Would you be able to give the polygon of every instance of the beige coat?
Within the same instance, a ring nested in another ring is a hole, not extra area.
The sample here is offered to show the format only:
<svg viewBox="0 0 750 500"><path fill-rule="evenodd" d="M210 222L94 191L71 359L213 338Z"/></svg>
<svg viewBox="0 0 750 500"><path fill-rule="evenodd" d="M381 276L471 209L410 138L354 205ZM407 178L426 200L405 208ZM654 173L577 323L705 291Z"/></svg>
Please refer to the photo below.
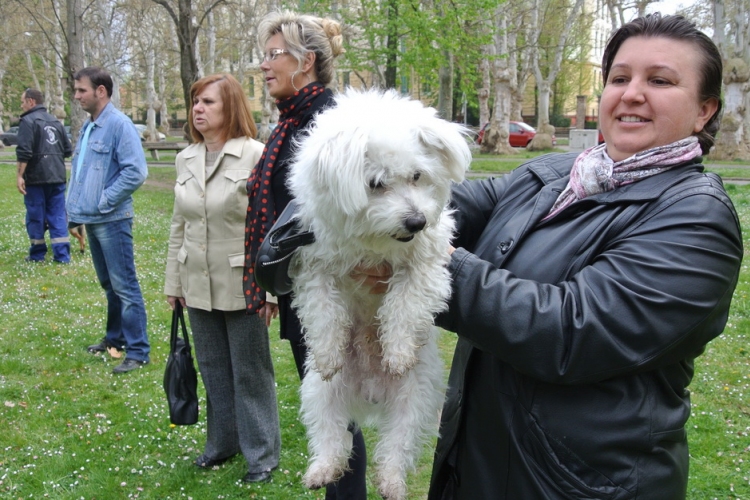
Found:
<svg viewBox="0 0 750 500"><path fill-rule="evenodd" d="M245 309L242 282L243 277L245 220L248 205L247 180L262 152L263 144L251 139L239 138L227 141L215 163L215 167L209 178L205 180L205 144L192 144L176 157L177 178L175 188L175 199L168 251L164 292L169 296L184 297L188 306L209 311L215 309L229 311Z"/></svg>

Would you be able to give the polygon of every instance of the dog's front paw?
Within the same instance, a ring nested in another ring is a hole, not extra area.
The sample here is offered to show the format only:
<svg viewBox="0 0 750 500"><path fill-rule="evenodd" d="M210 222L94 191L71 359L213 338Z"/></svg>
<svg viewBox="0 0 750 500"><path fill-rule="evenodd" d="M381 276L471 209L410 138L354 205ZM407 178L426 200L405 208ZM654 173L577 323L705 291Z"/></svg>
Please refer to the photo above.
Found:
<svg viewBox="0 0 750 500"><path fill-rule="evenodd" d="M303 484L310 489L318 489L335 482L344 474L344 465L332 460L328 461L324 460L317 460L310 464L303 478Z"/></svg>
<svg viewBox="0 0 750 500"><path fill-rule="evenodd" d="M382 365L386 372L395 377L401 377L416 365L418 358L416 355L402 354L391 354L389 355L384 355L382 361Z"/></svg>
<svg viewBox="0 0 750 500"><path fill-rule="evenodd" d="M402 500L406 499L407 490L405 480L398 475L388 474L381 471L378 475L378 493L386 500Z"/></svg>
<svg viewBox="0 0 750 500"><path fill-rule="evenodd" d="M329 353L315 353L314 358L314 363L315 371L319 373L322 379L326 381L330 380L342 369L344 361L342 356L336 351Z"/></svg>

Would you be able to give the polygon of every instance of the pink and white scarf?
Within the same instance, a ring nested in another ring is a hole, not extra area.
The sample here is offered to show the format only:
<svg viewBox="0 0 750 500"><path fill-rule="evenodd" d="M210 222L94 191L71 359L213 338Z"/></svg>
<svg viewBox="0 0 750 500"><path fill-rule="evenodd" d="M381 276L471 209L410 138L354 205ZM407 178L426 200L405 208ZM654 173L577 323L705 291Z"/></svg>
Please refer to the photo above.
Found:
<svg viewBox="0 0 750 500"><path fill-rule="evenodd" d="M690 136L686 138L667 145L655 147L638 153L619 162L615 162L606 154L606 144L595 146L584 151L577 157L571 171L569 183L554 203L549 213L543 220L548 220L576 201L595 194L611 191L623 185L630 184L670 169L674 166L701 155L701 148L696 136Z"/></svg>

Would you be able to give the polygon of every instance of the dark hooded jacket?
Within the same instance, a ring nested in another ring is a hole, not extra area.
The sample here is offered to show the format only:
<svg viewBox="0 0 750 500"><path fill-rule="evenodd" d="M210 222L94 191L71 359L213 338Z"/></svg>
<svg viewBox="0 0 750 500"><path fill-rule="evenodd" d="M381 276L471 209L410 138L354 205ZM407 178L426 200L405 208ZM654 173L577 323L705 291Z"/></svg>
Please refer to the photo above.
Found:
<svg viewBox="0 0 750 500"><path fill-rule="evenodd" d="M567 183L575 155L540 156L503 178L464 182L455 188L453 200L458 231L450 267L454 283L449 310L438 318L438 325L459 334L442 418L429 499L494 500L622 499L659 500L685 499L688 477L688 449L685 425L691 413L688 386L693 376L693 364L708 342L724 330L744 251L737 214L717 175L703 173L702 165L693 161L632 184L576 202L548 221L541 221Z"/></svg>
<svg viewBox="0 0 750 500"><path fill-rule="evenodd" d="M45 106L37 105L21 115L18 134L18 144L16 150L17 161L27 164L24 175L26 185L50 184L66 183L66 175L64 159L72 155L72 146L67 137L63 124L57 119L46 111Z"/></svg>

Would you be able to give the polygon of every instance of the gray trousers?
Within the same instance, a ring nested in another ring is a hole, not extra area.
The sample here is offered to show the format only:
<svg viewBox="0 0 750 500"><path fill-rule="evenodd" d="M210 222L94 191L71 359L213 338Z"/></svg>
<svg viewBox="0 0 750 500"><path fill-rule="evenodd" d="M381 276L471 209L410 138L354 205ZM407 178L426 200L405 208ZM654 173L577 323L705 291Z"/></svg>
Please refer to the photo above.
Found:
<svg viewBox="0 0 750 500"><path fill-rule="evenodd" d="M188 311L198 365L207 394L207 438L204 455L215 460L235 455L241 451L248 464L248 471L254 473L272 470L278 466L280 450L280 431L274 375L267 328L258 315L247 315L244 310L234 311L208 311L188 307Z"/></svg>

